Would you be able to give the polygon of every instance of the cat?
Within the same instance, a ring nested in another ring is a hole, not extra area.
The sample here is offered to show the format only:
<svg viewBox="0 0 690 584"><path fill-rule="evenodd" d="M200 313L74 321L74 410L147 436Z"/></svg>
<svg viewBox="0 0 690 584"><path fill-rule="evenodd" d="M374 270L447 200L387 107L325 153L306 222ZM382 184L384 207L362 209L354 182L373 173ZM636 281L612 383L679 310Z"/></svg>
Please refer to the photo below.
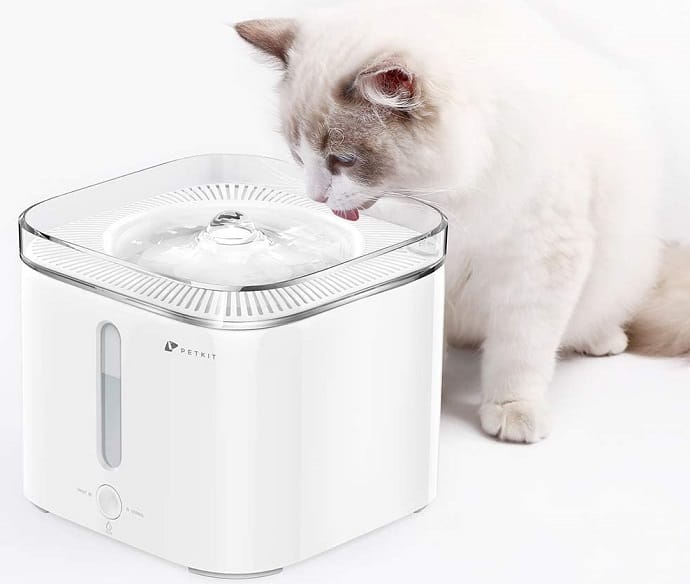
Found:
<svg viewBox="0 0 690 584"><path fill-rule="evenodd" d="M283 72L279 87L281 127L294 158L305 170L307 194L345 219L354 220L383 193L413 194L443 209L450 224L447 260L446 333L450 343L482 347L482 396L479 416L483 431L505 441L533 443L547 436L551 426L546 394L560 351L570 350L594 356L616 355L633 345L647 353L672 356L690 353L690 248L661 244L656 233L656 205L660 188L659 159L653 133L644 120L641 93L626 73L568 40L535 13L518 5L466 2L450 10L429 11L407 6L345 7L299 19L251 20L234 25L239 35L277 63Z"/></svg>

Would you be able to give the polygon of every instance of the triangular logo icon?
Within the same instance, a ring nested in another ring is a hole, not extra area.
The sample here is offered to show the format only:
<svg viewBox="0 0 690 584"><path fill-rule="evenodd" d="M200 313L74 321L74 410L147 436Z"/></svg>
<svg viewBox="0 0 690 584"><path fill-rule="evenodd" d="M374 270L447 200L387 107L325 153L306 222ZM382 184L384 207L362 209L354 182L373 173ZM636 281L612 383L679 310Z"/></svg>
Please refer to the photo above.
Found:
<svg viewBox="0 0 690 584"><path fill-rule="evenodd" d="M178 344L172 341L167 341L165 347L165 351L170 352L171 352L176 348L178 347Z"/></svg>

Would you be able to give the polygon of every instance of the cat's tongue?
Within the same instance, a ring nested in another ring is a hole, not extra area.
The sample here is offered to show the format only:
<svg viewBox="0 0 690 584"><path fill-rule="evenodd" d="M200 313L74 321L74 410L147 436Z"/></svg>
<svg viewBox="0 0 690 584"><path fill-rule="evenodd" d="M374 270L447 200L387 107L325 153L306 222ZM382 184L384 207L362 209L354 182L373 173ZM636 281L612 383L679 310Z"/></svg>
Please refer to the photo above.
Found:
<svg viewBox="0 0 690 584"><path fill-rule="evenodd" d="M352 221L357 221L359 218L359 213L358 209L342 210L336 210L332 209L332 212L337 216L344 219Z"/></svg>

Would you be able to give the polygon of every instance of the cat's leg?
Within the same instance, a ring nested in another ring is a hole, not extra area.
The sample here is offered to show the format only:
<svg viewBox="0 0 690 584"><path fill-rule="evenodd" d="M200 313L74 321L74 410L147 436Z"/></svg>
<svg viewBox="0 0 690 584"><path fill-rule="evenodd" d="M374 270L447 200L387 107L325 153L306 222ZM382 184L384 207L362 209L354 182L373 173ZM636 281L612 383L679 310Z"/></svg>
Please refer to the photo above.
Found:
<svg viewBox="0 0 690 584"><path fill-rule="evenodd" d="M484 431L502 440L531 443L544 438L550 432L550 416L545 396L555 366L560 330L538 331L531 317L511 319L515 326L519 327L522 332L515 334L507 330L504 334L493 334L484 342L482 364L482 403L480 409L480 421ZM525 331L532 331L528 338Z"/></svg>
<svg viewBox="0 0 690 584"><path fill-rule="evenodd" d="M586 275L589 258L586 246L569 255L569 265L560 267L559 273L542 280L539 273L532 274L525 270L515 285L510 287L510 295L492 304L492 317L483 346L482 367L482 404L480 408L481 427L489 434L508 441L532 443L544 438L550 430L550 417L545 395L553 374L560 342L568 322L572 315Z"/></svg>

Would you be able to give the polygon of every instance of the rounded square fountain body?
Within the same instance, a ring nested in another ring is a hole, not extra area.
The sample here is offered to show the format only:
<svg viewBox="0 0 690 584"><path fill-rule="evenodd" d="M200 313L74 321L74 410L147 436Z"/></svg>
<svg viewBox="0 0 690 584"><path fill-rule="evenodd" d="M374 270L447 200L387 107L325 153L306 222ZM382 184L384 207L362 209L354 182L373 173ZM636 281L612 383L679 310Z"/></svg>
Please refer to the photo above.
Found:
<svg viewBox="0 0 690 584"><path fill-rule="evenodd" d="M435 209L416 201L384 197L354 224L337 218L299 192L299 176L285 186L291 167L269 159L215 155L182 159L54 198L28 209L21 218L25 496L37 506L126 543L202 572L230 574L264 573L297 562L406 515L429 503L435 496L442 355L445 219Z"/></svg>

